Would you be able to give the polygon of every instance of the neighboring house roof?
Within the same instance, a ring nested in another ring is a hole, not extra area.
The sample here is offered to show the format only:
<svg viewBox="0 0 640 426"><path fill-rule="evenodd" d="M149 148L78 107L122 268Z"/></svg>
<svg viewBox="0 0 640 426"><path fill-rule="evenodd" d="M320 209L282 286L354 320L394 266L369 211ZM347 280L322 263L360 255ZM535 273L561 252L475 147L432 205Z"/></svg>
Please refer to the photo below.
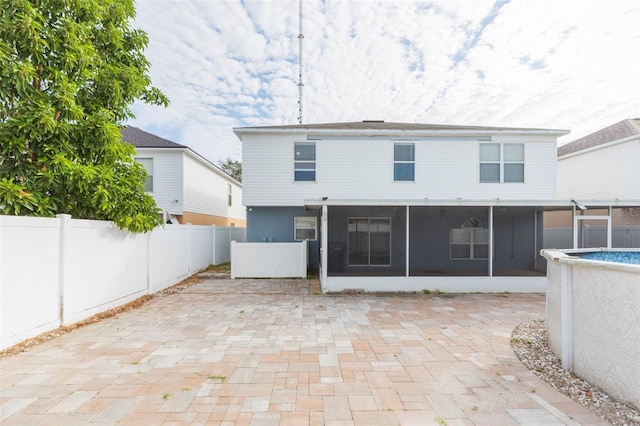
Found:
<svg viewBox="0 0 640 426"><path fill-rule="evenodd" d="M640 135L640 118L626 119L597 131L574 141L566 144L559 147L557 153L558 157L560 157L608 143L624 139L633 136Z"/></svg>
<svg viewBox="0 0 640 426"><path fill-rule="evenodd" d="M333 133L356 133L360 134L367 133L389 134L400 133L415 133L452 134L459 133L463 134L478 133L486 134L507 132L512 133L537 133L568 134L567 130L504 127L470 126L452 125L386 122L381 120L365 120L360 122L351 122L289 125L276 126L244 127L234 128L234 132L239 136L246 133L271 133L294 132Z"/></svg>
<svg viewBox="0 0 640 426"><path fill-rule="evenodd" d="M186 146L173 142L142 130L136 127L130 126L126 126L120 130L121 132L123 140L137 147L148 148L187 148Z"/></svg>
<svg viewBox="0 0 640 426"><path fill-rule="evenodd" d="M188 147L184 145L179 144L144 131L136 127L127 125L121 129L122 139L126 142L138 148L168 148L184 150L197 159L211 167L217 172L235 183L239 186L243 185L219 167L197 153Z"/></svg>

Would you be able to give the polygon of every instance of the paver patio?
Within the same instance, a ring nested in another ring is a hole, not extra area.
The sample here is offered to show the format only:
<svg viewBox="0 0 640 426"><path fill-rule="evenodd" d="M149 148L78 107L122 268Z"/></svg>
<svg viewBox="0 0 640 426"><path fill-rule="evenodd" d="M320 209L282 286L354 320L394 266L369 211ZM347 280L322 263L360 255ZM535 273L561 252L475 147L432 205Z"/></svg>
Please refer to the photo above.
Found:
<svg viewBox="0 0 640 426"><path fill-rule="evenodd" d="M544 317L545 297L539 294L461 295L310 295L308 280L239 280L209 279L176 293L151 300L142 307L71 332L23 353L0 359L0 422L9 425L70 424L115 424L364 425L518 425L607 424L590 411L549 387L521 364L509 346L512 329L519 323Z"/></svg>

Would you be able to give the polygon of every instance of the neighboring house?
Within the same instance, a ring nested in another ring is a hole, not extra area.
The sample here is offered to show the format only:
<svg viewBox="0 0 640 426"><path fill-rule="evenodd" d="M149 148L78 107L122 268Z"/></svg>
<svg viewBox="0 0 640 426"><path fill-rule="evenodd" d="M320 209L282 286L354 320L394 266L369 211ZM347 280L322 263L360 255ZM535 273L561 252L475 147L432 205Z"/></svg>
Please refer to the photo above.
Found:
<svg viewBox="0 0 640 426"><path fill-rule="evenodd" d="M557 191L559 197L580 199L584 200L614 198L632 200L640 200L640 118L624 120L569 143L558 147L558 184Z"/></svg>
<svg viewBox="0 0 640 426"><path fill-rule="evenodd" d="M574 199L587 208L574 219L568 211L549 213L545 219L550 247L562 248L598 246L625 248L640 248L640 209L637 205L640 201L640 117L621 121L559 147L557 151L558 162L557 167L558 180L557 193L559 199ZM627 205L619 207L612 207L597 201L609 199ZM579 231L572 238L572 226Z"/></svg>
<svg viewBox="0 0 640 426"><path fill-rule="evenodd" d="M136 160L145 166L149 175L144 189L153 196L159 208L163 210L167 220L197 225L246 226L246 216L242 201L242 185L219 168L186 146L178 144L131 126L126 126L121 131L124 141L134 145L136 152Z"/></svg>
<svg viewBox="0 0 640 426"><path fill-rule="evenodd" d="M234 128L243 145L243 203L247 209L247 241L270 242L309 240L311 266L319 266L324 291L362 290L369 291L420 291L424 289L451 291L545 291L545 265L539 254L543 244L543 212L547 207L576 210L571 200L556 200L556 160L557 138L569 132L561 130L392 123L380 121Z"/></svg>

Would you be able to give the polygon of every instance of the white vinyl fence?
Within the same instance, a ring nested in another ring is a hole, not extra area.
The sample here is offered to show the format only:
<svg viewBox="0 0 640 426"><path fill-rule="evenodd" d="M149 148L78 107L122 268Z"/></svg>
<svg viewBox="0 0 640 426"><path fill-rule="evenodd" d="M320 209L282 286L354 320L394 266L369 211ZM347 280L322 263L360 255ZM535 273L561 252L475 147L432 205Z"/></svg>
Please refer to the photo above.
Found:
<svg viewBox="0 0 640 426"><path fill-rule="evenodd" d="M122 305L142 296L162 290L213 264L230 261L230 241L246 241L245 229L210 226L180 225L168 225L145 234L134 234L117 229L111 222L73 219L66 214L53 218L41 218L10 216L0 216L0 350L47 331L77 322L114 307Z"/></svg>
<svg viewBox="0 0 640 426"><path fill-rule="evenodd" d="M253 243L241 242L231 242L231 278L292 278L296 277L303 278L307 276L308 256L308 242L306 240L299 242Z"/></svg>

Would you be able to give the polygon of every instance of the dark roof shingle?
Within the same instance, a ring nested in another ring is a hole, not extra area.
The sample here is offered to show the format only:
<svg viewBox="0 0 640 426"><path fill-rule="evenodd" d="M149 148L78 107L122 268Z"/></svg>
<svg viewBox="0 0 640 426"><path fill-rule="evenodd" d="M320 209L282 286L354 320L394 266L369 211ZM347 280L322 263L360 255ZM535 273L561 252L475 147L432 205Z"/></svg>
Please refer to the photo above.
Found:
<svg viewBox="0 0 640 426"><path fill-rule="evenodd" d="M121 129L122 139L127 142L136 147L153 148L187 148L186 146L173 142L142 130L133 126L126 126Z"/></svg>
<svg viewBox="0 0 640 426"><path fill-rule="evenodd" d="M557 153L558 157L560 157L573 153L632 136L636 135L640 135L640 118L626 119L597 131L574 141L566 144L559 147Z"/></svg>
<svg viewBox="0 0 640 426"><path fill-rule="evenodd" d="M253 127L259 129L303 130L396 130L419 131L437 130L496 131L525 130L532 131L545 129L503 127L479 126L473 126L441 124L403 123L391 122L387 122L380 120L366 120L359 122L345 122L329 123L307 124L283 125L263 126ZM237 128L238 131L244 128Z"/></svg>

